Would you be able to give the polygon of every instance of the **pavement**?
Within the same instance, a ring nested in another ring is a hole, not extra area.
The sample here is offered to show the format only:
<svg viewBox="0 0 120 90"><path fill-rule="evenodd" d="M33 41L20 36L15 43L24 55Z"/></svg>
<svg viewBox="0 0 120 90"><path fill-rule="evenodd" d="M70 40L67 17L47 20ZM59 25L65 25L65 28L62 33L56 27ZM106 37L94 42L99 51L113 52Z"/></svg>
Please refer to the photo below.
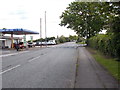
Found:
<svg viewBox="0 0 120 90"><path fill-rule="evenodd" d="M78 48L79 52L78 63L77 72L76 79L75 88L118 88L120 84L118 84L118 81L113 78L111 74L104 68L99 64L96 61L91 55L85 48L86 47L80 47Z"/></svg>
<svg viewBox="0 0 120 90"><path fill-rule="evenodd" d="M14 49L0 49L0 55L13 53L17 51Z"/></svg>
<svg viewBox="0 0 120 90"><path fill-rule="evenodd" d="M0 56L1 58L2 56L2 72L0 73L2 76L2 84L3 88L106 88L118 88L118 81L114 79L108 71L95 61L91 54L87 51L83 45L79 45L72 42L73 43L68 43L47 47L43 48L37 47L22 51L17 52L16 50L4 51L3 50L4 54Z"/></svg>

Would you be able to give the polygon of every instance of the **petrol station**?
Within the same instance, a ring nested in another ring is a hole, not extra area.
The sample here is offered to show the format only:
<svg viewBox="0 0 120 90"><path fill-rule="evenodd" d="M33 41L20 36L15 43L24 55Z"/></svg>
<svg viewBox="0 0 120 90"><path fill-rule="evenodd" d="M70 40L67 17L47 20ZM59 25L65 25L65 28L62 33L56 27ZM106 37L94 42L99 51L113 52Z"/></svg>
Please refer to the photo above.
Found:
<svg viewBox="0 0 120 90"><path fill-rule="evenodd" d="M11 48L15 47L14 46L14 42L13 41L14 37L12 36L17 35L24 35L24 45L27 46L26 37L27 35L34 34L40 34L37 32L25 29L0 29L0 33L3 35L8 34L10 34L11 44ZM3 36L1 36L0 39L3 40L4 40Z"/></svg>

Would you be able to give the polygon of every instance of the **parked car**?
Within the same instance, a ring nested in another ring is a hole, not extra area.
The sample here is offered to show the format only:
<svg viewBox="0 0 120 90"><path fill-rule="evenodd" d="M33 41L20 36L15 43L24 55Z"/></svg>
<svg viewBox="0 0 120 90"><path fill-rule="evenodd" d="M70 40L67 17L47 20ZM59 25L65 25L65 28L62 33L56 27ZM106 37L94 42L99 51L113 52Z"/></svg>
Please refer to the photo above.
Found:
<svg viewBox="0 0 120 90"><path fill-rule="evenodd" d="M40 45L39 42L36 42L35 46L39 46Z"/></svg>
<svg viewBox="0 0 120 90"><path fill-rule="evenodd" d="M23 43L24 42L18 42L20 43L14 43L14 48L18 51L20 49L26 48L25 47Z"/></svg>
<svg viewBox="0 0 120 90"><path fill-rule="evenodd" d="M47 45L46 44L48 43L46 42L36 42L35 46Z"/></svg>
<svg viewBox="0 0 120 90"><path fill-rule="evenodd" d="M28 42L28 46L29 48L35 46L34 43L30 42Z"/></svg>
<svg viewBox="0 0 120 90"><path fill-rule="evenodd" d="M49 45L55 45L56 44L55 40L50 40L46 43Z"/></svg>
<svg viewBox="0 0 120 90"><path fill-rule="evenodd" d="M46 41L42 42L36 42L35 46L39 46L44 45L42 46L47 45L56 45L56 42L52 40L51 40L47 42Z"/></svg>
<svg viewBox="0 0 120 90"><path fill-rule="evenodd" d="M19 48L21 49L25 48L24 44L22 43L24 42L19 42Z"/></svg>

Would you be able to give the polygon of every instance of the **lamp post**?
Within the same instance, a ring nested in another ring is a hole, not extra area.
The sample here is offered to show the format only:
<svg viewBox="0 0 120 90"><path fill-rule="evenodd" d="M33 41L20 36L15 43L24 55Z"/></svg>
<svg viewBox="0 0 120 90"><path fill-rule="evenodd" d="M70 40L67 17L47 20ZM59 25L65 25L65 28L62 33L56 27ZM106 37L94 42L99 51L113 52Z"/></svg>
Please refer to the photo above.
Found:
<svg viewBox="0 0 120 90"><path fill-rule="evenodd" d="M46 32L47 34L46 29L46 10L45 13L45 36L46 48L47 46L47 35Z"/></svg>
<svg viewBox="0 0 120 90"><path fill-rule="evenodd" d="M42 19L40 17L40 34L41 44L41 48L42 46L42 25L41 25L42 23Z"/></svg>

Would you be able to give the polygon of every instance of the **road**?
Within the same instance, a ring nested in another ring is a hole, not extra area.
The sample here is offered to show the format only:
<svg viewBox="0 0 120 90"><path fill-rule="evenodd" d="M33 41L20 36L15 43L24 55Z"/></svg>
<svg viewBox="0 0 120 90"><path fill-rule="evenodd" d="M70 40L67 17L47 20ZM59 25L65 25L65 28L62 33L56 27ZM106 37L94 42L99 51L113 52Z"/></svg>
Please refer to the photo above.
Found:
<svg viewBox="0 0 120 90"><path fill-rule="evenodd" d="M5 88L105 88L105 86L103 86L108 84L107 80L106 78L106 82L101 82L99 77L96 73L96 71L91 64L91 63L87 61L91 56L87 54L84 47L79 47L78 49L78 45L72 42L71 43L67 43L54 46L48 47L41 49L42 48L37 48L25 51L22 51L15 53L3 55L1 56L2 58L2 72L0 73L2 76L2 87ZM109 75L106 75L106 72L105 75L106 77L110 76L110 80L111 82L112 80L112 84L116 81ZM115 88L117 86L113 85L112 86L111 83L109 83L108 88L111 87ZM102 71L104 71L103 68ZM102 75L104 75L103 72ZM90 76L92 77L87 77ZM96 83L97 81L97 85Z"/></svg>
<svg viewBox="0 0 120 90"><path fill-rule="evenodd" d="M69 44L64 44L54 47L50 47L42 49L26 51L14 55L6 56L2 58L2 70L3 68L2 76L2 80L3 88L73 88L74 86L76 67L76 61L77 56L76 47L75 48L72 44L69 48L67 45Z"/></svg>

